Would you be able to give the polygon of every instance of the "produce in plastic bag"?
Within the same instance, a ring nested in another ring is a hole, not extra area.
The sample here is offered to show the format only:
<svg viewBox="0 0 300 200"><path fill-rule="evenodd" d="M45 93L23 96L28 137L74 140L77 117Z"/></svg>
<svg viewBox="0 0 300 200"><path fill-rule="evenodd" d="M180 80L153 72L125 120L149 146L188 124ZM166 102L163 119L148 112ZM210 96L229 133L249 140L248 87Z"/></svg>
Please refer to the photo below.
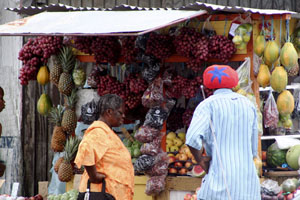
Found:
<svg viewBox="0 0 300 200"><path fill-rule="evenodd" d="M143 106L150 108L152 107L161 105L164 100L163 89L163 82L162 78L158 77L160 78L155 79L150 85L144 93L142 97L142 102Z"/></svg>
<svg viewBox="0 0 300 200"><path fill-rule="evenodd" d="M148 33L149 34L144 34L137 37L135 41L135 47L138 48L144 52L145 52L146 48L147 42L148 39L150 34Z"/></svg>
<svg viewBox="0 0 300 200"><path fill-rule="evenodd" d="M161 147L161 139L160 137L156 137L154 140L148 143L144 143L141 147L140 150L142 154L145 154L154 156L158 154Z"/></svg>
<svg viewBox="0 0 300 200"><path fill-rule="evenodd" d="M284 128L287 129L292 129L293 125L293 120L292 122L291 115L289 114L283 114L285 115L279 114L279 125Z"/></svg>
<svg viewBox="0 0 300 200"><path fill-rule="evenodd" d="M155 158L154 165L151 169L146 171L145 174L146 174L150 176L158 176L167 175L168 171L169 162L169 158L166 152L161 151Z"/></svg>
<svg viewBox="0 0 300 200"><path fill-rule="evenodd" d="M251 87L252 85L252 81L250 77L250 59L248 56L245 60L239 67L236 71L237 71L239 80L238 84L239 90L236 92L241 93L238 91L241 90L242 90L247 93L253 93L253 91Z"/></svg>
<svg viewBox="0 0 300 200"><path fill-rule="evenodd" d="M279 118L279 114L277 109L277 105L275 101L274 97L272 93L272 91L270 91L268 99L266 101L264 108L264 127L266 128L270 127L271 128L276 128Z"/></svg>
<svg viewBox="0 0 300 200"><path fill-rule="evenodd" d="M204 34L206 36L210 37L216 35L216 32L213 27L210 21L210 20L212 16L211 14L205 21L202 28L202 34Z"/></svg>
<svg viewBox="0 0 300 200"><path fill-rule="evenodd" d="M148 155L140 155L142 156L138 157L134 164L134 170L140 173L146 172L145 171L150 169L154 164L155 159L154 156Z"/></svg>
<svg viewBox="0 0 300 200"><path fill-rule="evenodd" d="M278 182L270 179L268 179L264 180L261 184L261 192L263 193L271 196L276 195L281 191L281 187L278 184Z"/></svg>
<svg viewBox="0 0 300 200"><path fill-rule="evenodd" d="M240 23L240 25L236 28L234 32L234 36L232 40L235 45L237 49L241 50L246 49L247 45L250 40L252 31L253 28L251 22L251 18L249 14L248 17L245 19L244 19L240 16L232 20L232 21L236 23Z"/></svg>
<svg viewBox="0 0 300 200"><path fill-rule="evenodd" d="M91 72L90 73L87 80L88 85L93 88L97 88L97 84L99 83L101 74L102 74L101 68L99 67L100 66L94 65Z"/></svg>
<svg viewBox="0 0 300 200"><path fill-rule="evenodd" d="M154 176L148 179L147 183L146 184L146 188L145 193L148 195L156 195L158 194L165 189L165 180L166 176L164 175L162 176Z"/></svg>
<svg viewBox="0 0 300 200"><path fill-rule="evenodd" d="M92 101L87 103L81 107L81 121L85 124L90 124L97 120L99 117L99 109L97 104L93 99Z"/></svg>
<svg viewBox="0 0 300 200"><path fill-rule="evenodd" d="M140 142L147 143L147 142L151 142L152 140L160 135L160 130L153 128L152 128L149 126L142 126L136 131L138 132L136 132L134 137Z"/></svg>

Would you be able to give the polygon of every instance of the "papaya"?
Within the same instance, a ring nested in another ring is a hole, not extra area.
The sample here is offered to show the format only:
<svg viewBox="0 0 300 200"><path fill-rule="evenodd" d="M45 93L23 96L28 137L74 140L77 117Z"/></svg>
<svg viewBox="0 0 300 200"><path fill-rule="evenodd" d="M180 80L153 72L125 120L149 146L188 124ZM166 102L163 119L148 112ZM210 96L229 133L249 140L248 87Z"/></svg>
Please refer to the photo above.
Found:
<svg viewBox="0 0 300 200"><path fill-rule="evenodd" d="M264 58L264 63L268 66L270 71L272 71L275 67L280 66L280 58L278 58L274 63L270 63L265 59Z"/></svg>
<svg viewBox="0 0 300 200"><path fill-rule="evenodd" d="M43 93L40 97L37 104L37 110L39 114L44 115L48 115L48 114L50 111L52 107L52 102L50 98L47 94Z"/></svg>
<svg viewBox="0 0 300 200"><path fill-rule="evenodd" d="M288 70L295 66L298 60L298 54L294 46L291 42L286 42L282 48L280 54L280 60L282 65Z"/></svg>
<svg viewBox="0 0 300 200"><path fill-rule="evenodd" d="M278 45L277 44L273 39L272 41L268 41L264 50L264 56L265 60L269 63L273 63L278 59L279 55L279 50L280 50Z"/></svg>
<svg viewBox="0 0 300 200"><path fill-rule="evenodd" d="M258 35L254 42L254 51L259 57L262 56L263 53L266 45L266 43L265 39L263 35L259 35L259 37Z"/></svg>
<svg viewBox="0 0 300 200"><path fill-rule="evenodd" d="M269 69L269 67L267 65L263 64L261 64L259 68L258 77L257 75L257 80L260 86L264 88L270 84L270 79L271 75Z"/></svg>
<svg viewBox="0 0 300 200"><path fill-rule="evenodd" d="M48 83L49 81L49 72L47 66L44 66L40 67L40 68L37 75L37 82L42 85L44 85Z"/></svg>
<svg viewBox="0 0 300 200"><path fill-rule="evenodd" d="M273 90L280 93L281 92L285 89L288 82L288 76L286 70L281 66L277 66L273 71L271 76L270 83L271 86Z"/></svg>
<svg viewBox="0 0 300 200"><path fill-rule="evenodd" d="M282 115L291 114L293 112L294 108L294 98L290 91L286 90L284 90L284 91L280 93L277 99L277 106L278 112Z"/></svg>

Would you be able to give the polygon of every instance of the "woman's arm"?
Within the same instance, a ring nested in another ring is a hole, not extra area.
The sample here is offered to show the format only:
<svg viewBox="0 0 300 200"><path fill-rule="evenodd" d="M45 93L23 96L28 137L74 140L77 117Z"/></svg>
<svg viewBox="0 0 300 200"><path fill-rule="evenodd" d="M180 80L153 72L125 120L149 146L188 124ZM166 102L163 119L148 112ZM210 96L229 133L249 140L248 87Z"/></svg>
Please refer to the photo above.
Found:
<svg viewBox="0 0 300 200"><path fill-rule="evenodd" d="M203 148L203 146L201 150L196 149L190 146L188 146L190 150L198 164L202 167L204 171L208 174L210 165L211 157L209 156L202 156Z"/></svg>
<svg viewBox="0 0 300 200"><path fill-rule="evenodd" d="M95 165L91 166L84 166L89 176L89 179L91 183L101 183L102 181L105 177L105 175L96 171L96 169Z"/></svg>

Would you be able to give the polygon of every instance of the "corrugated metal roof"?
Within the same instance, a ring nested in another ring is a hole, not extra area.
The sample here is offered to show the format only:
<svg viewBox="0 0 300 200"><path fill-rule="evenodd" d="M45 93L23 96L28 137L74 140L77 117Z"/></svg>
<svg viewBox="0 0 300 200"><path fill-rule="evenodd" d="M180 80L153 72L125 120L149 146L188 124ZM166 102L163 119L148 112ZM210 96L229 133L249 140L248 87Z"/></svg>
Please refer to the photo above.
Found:
<svg viewBox="0 0 300 200"><path fill-rule="evenodd" d="M21 36L26 35L106 35L139 35L159 29L197 17L207 13L206 11L189 11L171 10L173 11L165 10L132 10L130 11L87 11L83 12L79 11L69 12L45 12L8 23L0 25L0 35L10 36L11 35Z"/></svg>
<svg viewBox="0 0 300 200"><path fill-rule="evenodd" d="M11 11L19 13L17 14L34 15L45 11L52 12L71 11L120 11L124 11L143 10L175 10L175 8L152 8L140 7L132 6L124 4L110 8L87 7L75 7L62 4L49 4L51 5L46 5L38 7L33 6L17 8L6 8L4 9Z"/></svg>
<svg viewBox="0 0 300 200"><path fill-rule="evenodd" d="M97 11L101 10L110 11L115 11L150 10L205 10L211 13L219 12L242 13L246 13L246 12L266 15L283 14L296 14L296 12L284 10L266 9L261 9L251 8L236 6L225 6L199 2L191 3L186 6L183 6L179 8L152 8L140 7L132 6L124 4L110 8L85 7L77 7L69 6L62 4L54 4L46 5L39 7L29 6L31 7L11 8L6 8L7 10L16 12L20 14L32 15L40 13L46 11L56 12L65 11Z"/></svg>
<svg viewBox="0 0 300 200"><path fill-rule="evenodd" d="M217 11L220 12L240 13L253 13L265 15L284 14L297 14L296 12L284 10L266 9L261 9L251 8L236 6L225 6L213 4L198 2L194 3L190 3L190 4L186 6L182 6L179 10L205 10L210 13L213 13Z"/></svg>

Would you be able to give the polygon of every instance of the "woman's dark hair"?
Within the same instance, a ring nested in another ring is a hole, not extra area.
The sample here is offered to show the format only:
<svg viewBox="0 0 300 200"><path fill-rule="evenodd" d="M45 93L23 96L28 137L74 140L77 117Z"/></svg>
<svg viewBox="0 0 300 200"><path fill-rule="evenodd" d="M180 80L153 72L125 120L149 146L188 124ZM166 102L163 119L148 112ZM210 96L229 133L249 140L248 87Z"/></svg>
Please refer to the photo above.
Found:
<svg viewBox="0 0 300 200"><path fill-rule="evenodd" d="M105 111L109 109L116 110L120 108L122 106L123 102L122 98L119 96L115 94L108 94L101 96L98 104L99 110L99 115L102 116L105 112Z"/></svg>

